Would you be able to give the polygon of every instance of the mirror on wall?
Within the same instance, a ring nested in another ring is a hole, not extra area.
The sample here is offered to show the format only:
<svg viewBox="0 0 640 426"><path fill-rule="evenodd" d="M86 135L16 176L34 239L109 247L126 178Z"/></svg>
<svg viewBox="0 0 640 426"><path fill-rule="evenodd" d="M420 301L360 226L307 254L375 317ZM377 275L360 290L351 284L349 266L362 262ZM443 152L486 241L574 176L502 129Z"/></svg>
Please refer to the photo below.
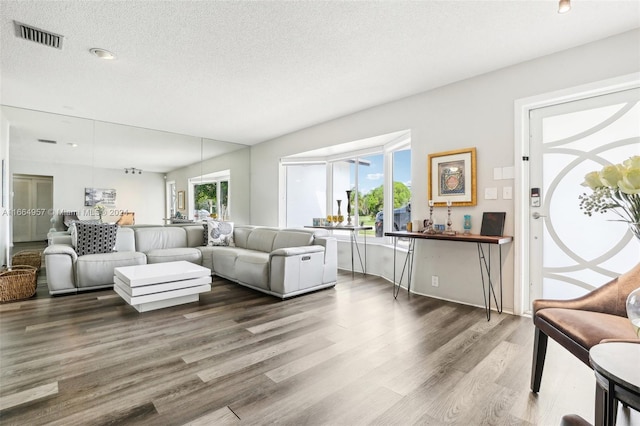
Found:
<svg viewBox="0 0 640 426"><path fill-rule="evenodd" d="M150 172L165 173L214 157L248 147L245 145L156 130L44 112L6 106L2 106L2 113L11 124L10 145L10 159L40 162L53 162L75 165L91 165L98 168L121 169L132 167ZM37 142L39 139L58 143Z"/></svg>
<svg viewBox="0 0 640 426"><path fill-rule="evenodd" d="M202 164L205 160L244 149L249 149L246 145L220 141L173 133L7 106L1 106L2 114L10 124L9 145L9 161L11 175L31 176L35 178L46 177L52 179L51 209L59 216L62 210L79 211L79 217L96 219L93 206L85 206L85 192L87 188L94 190L115 190L115 202L109 205L104 220L116 221L122 211L135 211L136 223L163 224L167 216L166 189L166 174L196 164ZM52 225L59 230L63 228L61 217L57 217ZM175 187L179 190L186 187L186 182L175 182ZM29 198L24 194L20 194L20 201ZM27 188L21 180L20 188Z"/></svg>

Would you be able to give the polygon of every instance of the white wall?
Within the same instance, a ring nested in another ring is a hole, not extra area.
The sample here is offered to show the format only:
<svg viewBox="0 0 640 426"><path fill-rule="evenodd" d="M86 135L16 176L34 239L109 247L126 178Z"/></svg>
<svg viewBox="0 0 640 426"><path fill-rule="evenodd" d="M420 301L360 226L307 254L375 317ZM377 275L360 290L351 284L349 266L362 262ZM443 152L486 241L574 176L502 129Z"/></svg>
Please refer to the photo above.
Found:
<svg viewBox="0 0 640 426"><path fill-rule="evenodd" d="M91 209L84 206L84 191L86 187L105 188L111 188L116 189L116 203L115 210L127 210L135 213L135 220L137 224L163 224L164 210L164 174L144 172L139 175L125 174L122 169L101 169L88 166L74 166L59 164L42 163L12 160L12 174L23 174L53 176L54 182L54 210L59 213L64 210L78 211L79 218L97 218L97 216L91 217ZM116 221L120 215L105 215L103 221ZM57 228L62 229L61 221L58 219Z"/></svg>
<svg viewBox="0 0 640 426"><path fill-rule="evenodd" d="M427 155L432 153L470 147L477 147L477 162L478 206L454 209L453 218L454 227L461 230L463 214L472 214L473 233L479 233L482 211L507 211L505 234L514 235L514 200L501 200L502 186L514 186L514 180L493 180L493 168L514 165L514 129L514 102L519 99L636 72L640 70L640 29L503 69L317 125L252 147L251 154L252 189L251 194L251 223L274 226L279 224L278 200L279 176L278 162L281 157L330 145L352 141L405 129L412 129L412 218L427 217ZM413 288L416 292L475 305L483 305L476 245L451 242L427 241L417 243ZM513 244L503 248L504 280L504 307L506 311L513 311L514 256ZM382 253L375 253L376 248L372 244L368 265L370 272L388 277L392 276L392 261L379 262L390 257L386 250ZM498 187L499 200L483 200L486 187ZM431 287L431 275L439 275L440 288ZM444 209L437 209L440 216L445 216Z"/></svg>
<svg viewBox="0 0 640 426"><path fill-rule="evenodd" d="M250 224L250 200L251 184L250 161L251 157L249 148L238 150L221 156L206 160L201 164L197 163L190 166L175 170L167 174L167 181L176 181L176 192L183 191L188 195L188 179L205 174L219 172L225 170L230 170L229 194L230 206L230 214L229 219L239 224ZM182 209L180 213L187 214L186 209ZM185 198L185 207L189 204Z"/></svg>

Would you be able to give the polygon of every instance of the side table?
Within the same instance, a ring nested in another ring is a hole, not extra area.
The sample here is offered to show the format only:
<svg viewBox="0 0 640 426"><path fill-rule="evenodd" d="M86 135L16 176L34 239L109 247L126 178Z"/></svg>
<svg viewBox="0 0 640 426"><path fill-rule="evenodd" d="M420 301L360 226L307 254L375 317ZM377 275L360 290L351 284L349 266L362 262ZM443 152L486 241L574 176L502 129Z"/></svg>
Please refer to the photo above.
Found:
<svg viewBox="0 0 640 426"><path fill-rule="evenodd" d="M374 230L372 226L350 226L305 226L305 228L325 229L331 231L350 231L351 256L352 276L353 278L355 276L354 259L354 246L358 256L362 270L363 275L366 275L366 252L367 248L366 231L370 230ZM364 263L363 261L357 239L357 233L361 231L365 231L363 234L364 238Z"/></svg>
<svg viewBox="0 0 640 426"><path fill-rule="evenodd" d="M616 342L600 343L592 347L589 352L591 365L594 370L597 381L595 403L595 422L596 426L604 425L613 426L615 422L617 403L619 401L640 412L640 343Z"/></svg>

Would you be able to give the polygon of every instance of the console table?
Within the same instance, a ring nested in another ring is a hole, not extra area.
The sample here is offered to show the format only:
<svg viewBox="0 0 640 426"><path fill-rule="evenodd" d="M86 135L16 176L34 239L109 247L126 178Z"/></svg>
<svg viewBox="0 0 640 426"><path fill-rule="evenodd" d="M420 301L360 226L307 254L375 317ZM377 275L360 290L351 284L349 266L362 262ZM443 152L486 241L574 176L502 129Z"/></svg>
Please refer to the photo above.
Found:
<svg viewBox="0 0 640 426"><path fill-rule="evenodd" d="M589 352L590 363L594 370L596 378L595 417L596 426L605 425L615 425L617 402L618 400L640 412L640 343L616 342L608 342L593 346Z"/></svg>
<svg viewBox="0 0 640 426"><path fill-rule="evenodd" d="M394 237L394 270L393 274L394 298L397 298L400 288L400 284L406 271L407 273L407 291L410 292L411 283L413 268L413 257L416 240L439 240L472 243L476 243L477 245L486 316L490 321L491 311L491 295L492 293L498 313L502 313L502 256L501 249L502 245L512 242L513 238L510 236L493 236L471 235L458 234L454 235L438 234L428 234L420 232L402 232L385 232L385 236ZM491 277L491 245L497 245L499 249L499 270L500 302L498 303L493 283ZM409 239L409 245L403 266L401 275L396 288L396 264L397 242L399 238ZM485 250L483 244L487 244L487 254L485 254ZM485 272L488 278L485 285Z"/></svg>
<svg viewBox="0 0 640 426"><path fill-rule="evenodd" d="M364 263L362 258L357 240L357 233L360 231L364 231L373 230L373 226L305 226L305 228L309 228L324 229L332 231L336 230L345 231L350 231L351 256L352 278L355 274L354 265L354 247L355 247L359 260L362 270L363 275L367 274L366 273L366 231L364 234Z"/></svg>

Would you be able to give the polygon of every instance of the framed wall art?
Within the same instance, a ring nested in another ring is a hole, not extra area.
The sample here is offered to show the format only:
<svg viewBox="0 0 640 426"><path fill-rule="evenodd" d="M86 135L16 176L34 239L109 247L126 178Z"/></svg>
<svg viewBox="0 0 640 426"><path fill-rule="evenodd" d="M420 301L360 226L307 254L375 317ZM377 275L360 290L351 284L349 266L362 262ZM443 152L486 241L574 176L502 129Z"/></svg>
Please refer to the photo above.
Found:
<svg viewBox="0 0 640 426"><path fill-rule="evenodd" d="M435 206L445 206L449 200L455 206L474 206L477 204L476 193L476 148L468 148L463 149L431 154L428 157L428 194L429 200L433 201Z"/></svg>
<svg viewBox="0 0 640 426"><path fill-rule="evenodd" d="M183 210L185 209L185 191L178 191L178 197L177 199L178 209Z"/></svg>
<svg viewBox="0 0 640 426"><path fill-rule="evenodd" d="M115 207L116 203L116 189L92 188L85 188L85 198L84 206L90 206L92 207L100 204L106 207Z"/></svg>

